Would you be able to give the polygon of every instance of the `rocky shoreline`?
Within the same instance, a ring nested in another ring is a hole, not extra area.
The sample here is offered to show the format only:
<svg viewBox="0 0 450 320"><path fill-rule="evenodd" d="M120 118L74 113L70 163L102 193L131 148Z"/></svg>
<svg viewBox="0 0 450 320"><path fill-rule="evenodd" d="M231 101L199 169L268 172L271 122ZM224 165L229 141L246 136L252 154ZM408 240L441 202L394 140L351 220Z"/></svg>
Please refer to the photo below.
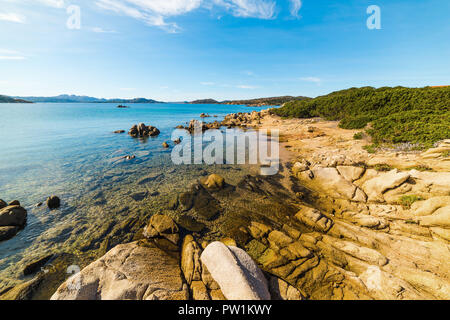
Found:
<svg viewBox="0 0 450 320"><path fill-rule="evenodd" d="M51 299L191 299L195 300L224 299L343 300L352 299L450 299L449 259L450 225L450 177L448 156L450 141L444 141L434 148L423 152L407 152L389 151L370 154L361 147L370 142L353 140L354 131L337 128L337 123L318 119L284 120L263 111L227 116L219 126L250 128L279 129L285 153L280 174L268 177L247 175L237 183L230 184L218 174L200 178L183 192L174 195L167 205L168 213L153 215L146 224L125 243L114 246L101 257L61 285L64 279L55 279L59 287ZM46 274L39 273L33 280L0 293L0 299L34 299L46 280ZM64 264L64 255L49 262Z"/></svg>

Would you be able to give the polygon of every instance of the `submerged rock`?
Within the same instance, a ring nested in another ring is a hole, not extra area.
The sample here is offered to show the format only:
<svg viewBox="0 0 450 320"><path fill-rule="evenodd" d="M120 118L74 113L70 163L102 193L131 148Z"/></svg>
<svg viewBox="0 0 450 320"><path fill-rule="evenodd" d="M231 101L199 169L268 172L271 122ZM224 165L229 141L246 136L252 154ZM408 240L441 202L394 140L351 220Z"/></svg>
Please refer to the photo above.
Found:
<svg viewBox="0 0 450 320"><path fill-rule="evenodd" d="M23 273L26 276L33 274L39 271L53 256L53 254L51 254L29 264L24 268Z"/></svg>
<svg viewBox="0 0 450 320"><path fill-rule="evenodd" d="M204 184L207 188L214 189L214 188L219 189L223 188L225 181L223 177L217 174L211 174L204 182Z"/></svg>
<svg viewBox="0 0 450 320"><path fill-rule="evenodd" d="M155 214L151 218L148 224L144 230L143 235L147 238L153 238L160 237L164 238L168 240L174 244L177 245L179 241L179 229L176 223L169 217L165 215Z"/></svg>
<svg viewBox="0 0 450 320"><path fill-rule="evenodd" d="M185 215L183 215L183 216L179 218L179 225L185 229L192 232L200 232L205 228L205 224L202 223L197 221L193 218L189 216Z"/></svg>

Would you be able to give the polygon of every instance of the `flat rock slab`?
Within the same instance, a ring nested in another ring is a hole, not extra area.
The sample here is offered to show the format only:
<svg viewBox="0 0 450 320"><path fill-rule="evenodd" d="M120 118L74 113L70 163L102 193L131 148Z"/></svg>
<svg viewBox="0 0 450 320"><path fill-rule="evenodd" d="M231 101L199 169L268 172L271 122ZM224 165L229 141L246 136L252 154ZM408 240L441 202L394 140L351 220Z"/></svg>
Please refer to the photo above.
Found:
<svg viewBox="0 0 450 320"><path fill-rule="evenodd" d="M56 300L186 300L190 297L187 287L183 279L178 259L170 256L160 249L152 246L139 246L137 242L122 245L118 245L101 258L88 266L79 273L73 276L60 286L51 299Z"/></svg>
<svg viewBox="0 0 450 320"><path fill-rule="evenodd" d="M205 248L201 256L201 260L206 266L212 277L219 285L225 297L229 300L270 300L271 298L268 288L267 281L262 272L249 255L241 249L231 246L227 246L221 242L213 242Z"/></svg>

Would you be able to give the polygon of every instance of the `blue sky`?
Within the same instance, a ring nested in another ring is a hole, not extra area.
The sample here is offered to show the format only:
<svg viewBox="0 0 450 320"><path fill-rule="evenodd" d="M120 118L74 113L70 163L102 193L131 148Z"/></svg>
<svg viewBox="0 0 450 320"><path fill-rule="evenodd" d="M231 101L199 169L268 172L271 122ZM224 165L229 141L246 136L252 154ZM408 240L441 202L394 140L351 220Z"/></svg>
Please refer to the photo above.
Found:
<svg viewBox="0 0 450 320"><path fill-rule="evenodd" d="M190 100L200 98L233 99L287 95L315 96L354 86L409 86L413 87L450 84L450 1L442 0L237 0L0 0L0 94L50 96L64 93L105 97L145 97L168 101ZM369 30L365 22L370 16L366 11L369 5L378 5L381 11L381 29ZM80 29L69 29L66 22L72 15L66 11L74 5L80 7L81 19Z"/></svg>

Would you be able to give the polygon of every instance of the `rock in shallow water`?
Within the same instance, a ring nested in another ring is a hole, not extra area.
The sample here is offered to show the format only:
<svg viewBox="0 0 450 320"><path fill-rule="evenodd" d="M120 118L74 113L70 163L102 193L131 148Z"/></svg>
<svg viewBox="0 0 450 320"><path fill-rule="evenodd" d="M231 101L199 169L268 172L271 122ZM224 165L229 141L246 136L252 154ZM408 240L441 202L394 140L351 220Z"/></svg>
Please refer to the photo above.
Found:
<svg viewBox="0 0 450 320"><path fill-rule="evenodd" d="M219 285L225 297L230 300L270 300L270 294L268 288L267 281L262 272L248 254L244 251L236 247L229 247L221 242L213 242L206 247L201 256L201 261L205 264L213 278Z"/></svg>
<svg viewBox="0 0 450 320"><path fill-rule="evenodd" d="M53 195L49 197L48 197L46 201L47 205L50 209L55 209L60 207L60 201L59 197Z"/></svg>
<svg viewBox="0 0 450 320"><path fill-rule="evenodd" d="M148 224L144 230L143 235L148 239L159 237L164 238L168 240L174 244L177 245L179 241L179 229L175 222L169 217L164 215L157 214L152 216Z"/></svg>
<svg viewBox="0 0 450 320"><path fill-rule="evenodd" d="M8 206L0 210L0 226L4 227L7 226L13 226L22 227L25 225L27 216L27 211L23 208L17 205L13 205L15 206Z"/></svg>
<svg viewBox="0 0 450 320"><path fill-rule="evenodd" d="M147 126L143 123L138 124L140 125L134 125L129 131L129 135L130 135L134 137L149 137L157 136L160 134L160 130L155 127L151 126Z"/></svg>
<svg viewBox="0 0 450 320"><path fill-rule="evenodd" d="M224 185L225 181L223 177L217 174L212 174L204 181L204 185L208 188L212 189L216 188L217 189L221 189Z"/></svg>
<svg viewBox="0 0 450 320"><path fill-rule="evenodd" d="M19 229L18 227L14 226L7 226L3 227L0 227L0 241L3 241L8 240L15 236L17 233Z"/></svg>

